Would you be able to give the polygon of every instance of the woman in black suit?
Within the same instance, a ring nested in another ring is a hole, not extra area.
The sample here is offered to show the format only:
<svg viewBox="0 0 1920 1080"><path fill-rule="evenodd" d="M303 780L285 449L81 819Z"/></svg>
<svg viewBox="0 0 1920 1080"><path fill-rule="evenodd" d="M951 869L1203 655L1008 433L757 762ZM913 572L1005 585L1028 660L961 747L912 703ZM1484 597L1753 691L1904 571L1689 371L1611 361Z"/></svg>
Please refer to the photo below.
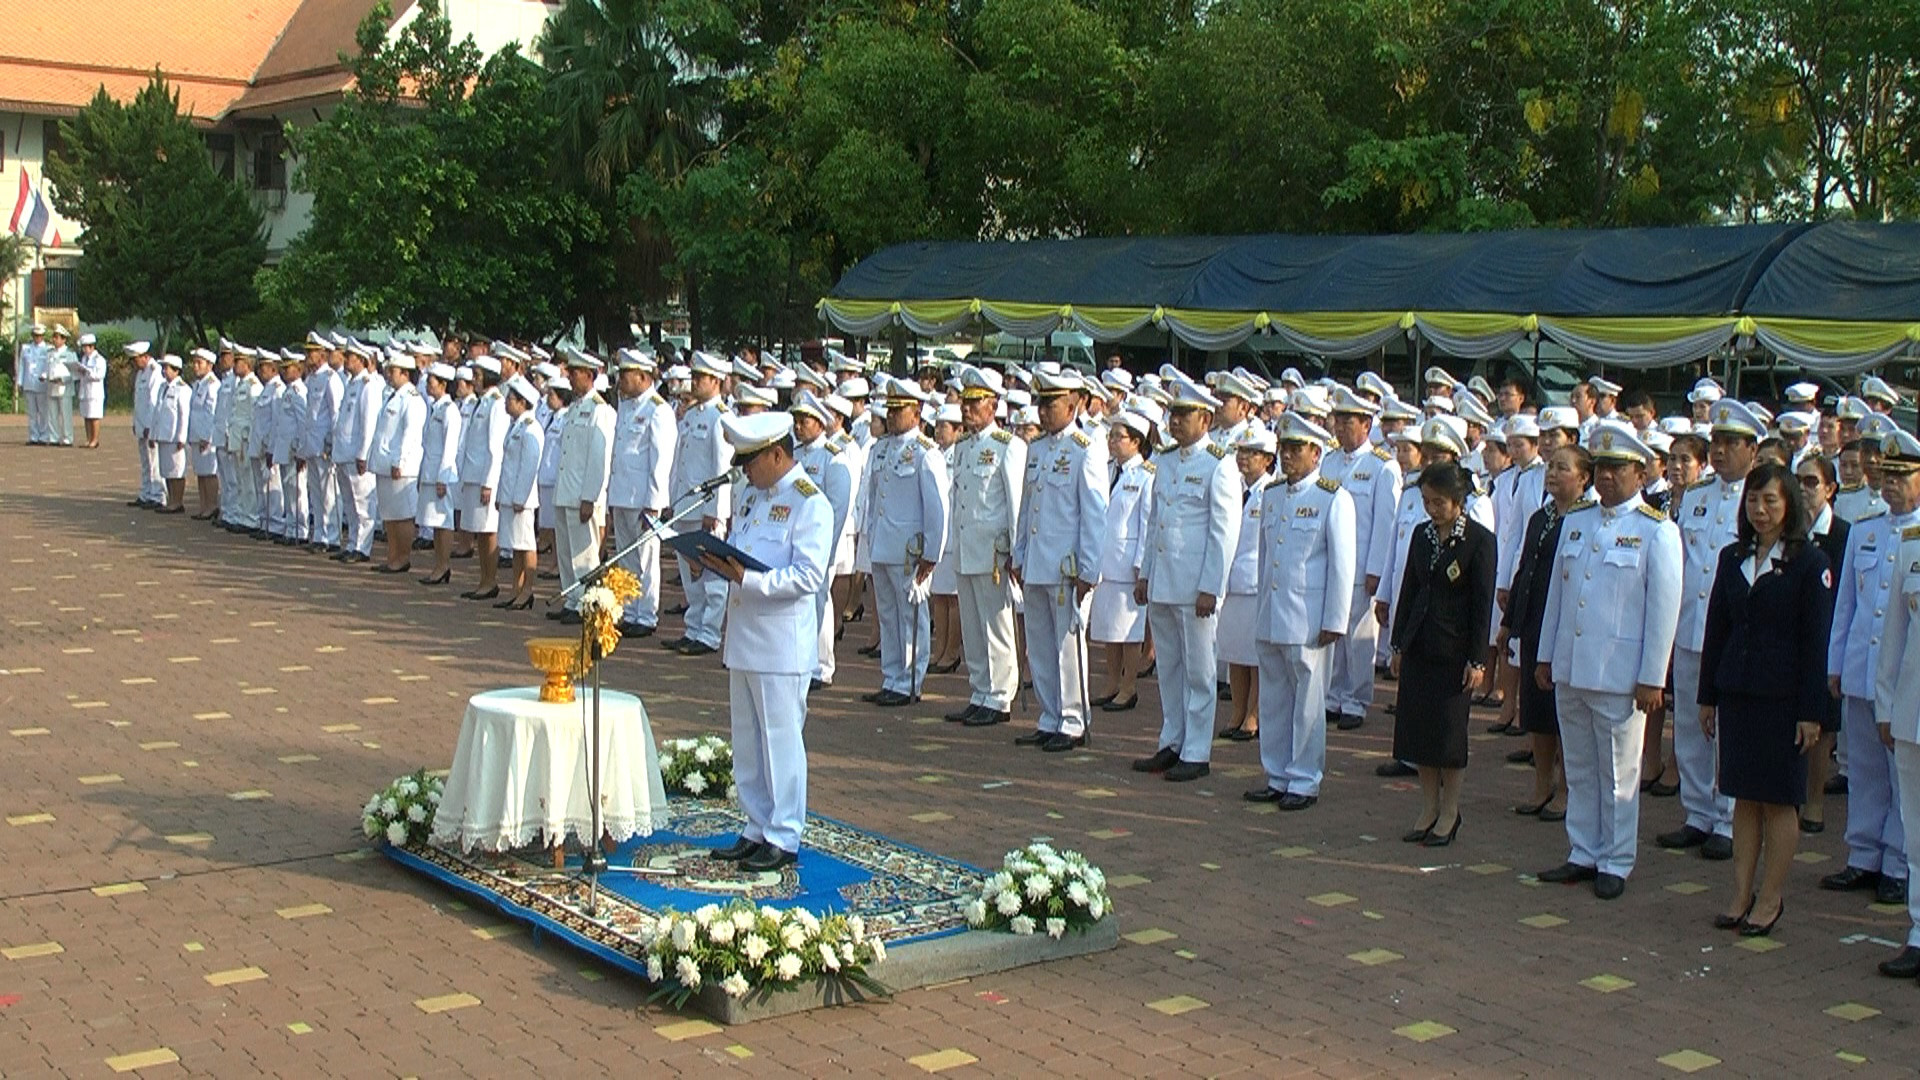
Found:
<svg viewBox="0 0 1920 1080"><path fill-rule="evenodd" d="M1585 448L1571 444L1555 450L1549 459L1543 484L1549 500L1527 523L1500 632L1502 654L1507 639L1518 634L1521 671L1531 672L1539 661L1539 638L1563 516L1580 504L1592 480L1593 458ZM1531 677L1519 680L1519 719L1532 744L1535 782L1531 800L1514 808L1516 813L1549 821L1563 821L1566 812L1548 809L1560 789L1559 764L1559 730L1553 689L1541 689Z"/></svg>
<svg viewBox="0 0 1920 1080"><path fill-rule="evenodd" d="M1831 597L1836 594L1849 536L1849 523L1834 514L1830 501L1838 491L1837 472L1832 462L1816 453L1806 456L1795 470L1809 518L1809 539L1821 548L1832 571ZM1842 703L1838 694L1830 692L1828 713L1822 717L1821 737L1808 755L1808 782L1805 802L1800 811L1800 828L1803 833L1819 833L1824 831L1825 786L1831 773L1834 744L1841 726Z"/></svg>
<svg viewBox="0 0 1920 1080"><path fill-rule="evenodd" d="M1769 462L1756 466L1746 478L1736 541L1721 551L1707 611L1699 695L1699 721L1709 740L1719 731L1719 789L1735 800L1733 827L1735 887L1729 907L1714 923L1750 937L1768 935L1784 910L1783 890L1798 842L1798 807L1804 802L1807 785L1806 754L1819 739L1821 723L1830 703L1825 677L1828 628L1832 617L1832 574L1825 553L1808 539L1809 520L1798 482L1788 467Z"/></svg>
<svg viewBox="0 0 1920 1080"><path fill-rule="evenodd" d="M1393 666L1399 682L1394 741L1394 758L1416 766L1424 802L1416 827L1402 839L1432 847L1450 845L1460 826L1459 788L1467 757L1467 728L1471 693L1483 682L1494 592L1496 553L1493 533L1465 516L1464 507L1473 480L1457 463L1443 462L1423 469L1418 483L1429 520L1412 534L1392 629Z"/></svg>

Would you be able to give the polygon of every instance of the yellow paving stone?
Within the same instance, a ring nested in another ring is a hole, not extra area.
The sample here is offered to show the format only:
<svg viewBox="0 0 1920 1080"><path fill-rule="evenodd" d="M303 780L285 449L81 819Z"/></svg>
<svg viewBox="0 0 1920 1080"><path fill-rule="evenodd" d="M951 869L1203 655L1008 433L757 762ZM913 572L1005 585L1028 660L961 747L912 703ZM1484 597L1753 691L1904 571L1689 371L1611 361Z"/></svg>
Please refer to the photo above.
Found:
<svg viewBox="0 0 1920 1080"><path fill-rule="evenodd" d="M177 620L179 617L178 613L160 613L152 616L153 620L160 621Z"/></svg>
<svg viewBox="0 0 1920 1080"><path fill-rule="evenodd" d="M15 675L44 674L44 669L37 667L21 667L9 669Z"/></svg>
<svg viewBox="0 0 1920 1080"><path fill-rule="evenodd" d="M1178 935L1161 928L1149 928L1123 935L1124 939L1138 945L1149 945L1176 939Z"/></svg>
<svg viewBox="0 0 1920 1080"><path fill-rule="evenodd" d="M1720 1064L1720 1059L1692 1049L1683 1049L1655 1059L1660 1063L1683 1073L1693 1073Z"/></svg>
<svg viewBox="0 0 1920 1080"><path fill-rule="evenodd" d="M454 993L416 1000L414 1005L425 1013L433 1014L480 1005L480 999L468 993Z"/></svg>
<svg viewBox="0 0 1920 1080"><path fill-rule="evenodd" d="M1569 921L1562 917L1548 913L1543 913L1516 920L1522 924L1539 929L1547 929L1564 925Z"/></svg>
<svg viewBox="0 0 1920 1080"><path fill-rule="evenodd" d="M910 815L911 820L922 823L934 823L952 820L952 815L937 810L928 812Z"/></svg>
<svg viewBox="0 0 1920 1080"><path fill-rule="evenodd" d="M193 714L193 719L197 721L207 721L228 719L232 718L230 713L223 711L213 711Z"/></svg>
<svg viewBox="0 0 1920 1080"><path fill-rule="evenodd" d="M1610 993L1630 988L1636 985L1635 981L1611 974L1599 974L1580 981L1580 985L1601 993Z"/></svg>
<svg viewBox="0 0 1920 1080"><path fill-rule="evenodd" d="M240 638L224 637L220 638L210 639L209 643L217 645L234 644L240 643Z"/></svg>
<svg viewBox="0 0 1920 1080"><path fill-rule="evenodd" d="M723 1028L709 1021L700 1019L693 1019L654 1027L655 1032L667 1040L676 1042L722 1032Z"/></svg>
<svg viewBox="0 0 1920 1080"><path fill-rule="evenodd" d="M140 629L115 629L110 632L115 636L137 636L141 634Z"/></svg>
<svg viewBox="0 0 1920 1080"><path fill-rule="evenodd" d="M174 664L182 664L197 663L201 662L201 658L197 656L187 655L185 656L168 657L168 662Z"/></svg>
<svg viewBox="0 0 1920 1080"><path fill-rule="evenodd" d="M333 909L323 903L311 903L303 905L277 909L276 914L283 919L294 920L322 915L331 914Z"/></svg>
<svg viewBox="0 0 1920 1080"><path fill-rule="evenodd" d="M1125 874L1106 879L1109 889L1128 888L1150 883L1151 879L1140 875L1132 874Z"/></svg>
<svg viewBox="0 0 1920 1080"><path fill-rule="evenodd" d="M278 622L270 621L253 621L248 624L252 628L263 628L276 626Z"/></svg>
<svg viewBox="0 0 1920 1080"><path fill-rule="evenodd" d="M222 987L267 979L268 974L255 965L213 973L203 977L208 984L217 987Z"/></svg>
<svg viewBox="0 0 1920 1080"><path fill-rule="evenodd" d="M278 668L278 672L285 673L305 672L313 670L310 665L297 664L295 665L286 665Z"/></svg>
<svg viewBox="0 0 1920 1080"><path fill-rule="evenodd" d="M423 674L409 674L399 676L397 681L406 682L411 682L430 681L431 676Z"/></svg>
<svg viewBox="0 0 1920 1080"><path fill-rule="evenodd" d="M178 1063L180 1059L176 1053L170 1049L163 1047L105 1058L105 1064L117 1073L124 1073L154 1066Z"/></svg>
<svg viewBox="0 0 1920 1080"><path fill-rule="evenodd" d="M150 677L135 677L131 678L124 678L119 681L124 685L148 685L155 684L157 680Z"/></svg>
<svg viewBox="0 0 1920 1080"><path fill-rule="evenodd" d="M1099 829L1087 833L1091 838L1109 840L1132 835L1129 830L1112 828Z"/></svg>
<svg viewBox="0 0 1920 1080"><path fill-rule="evenodd" d="M70 706L75 709L82 710L86 710L110 707L108 702L96 700L70 702Z"/></svg>
<svg viewBox="0 0 1920 1080"><path fill-rule="evenodd" d="M1243 804L1242 809L1244 812L1252 814L1270 814L1277 813L1278 807L1271 803L1258 803L1256 804Z"/></svg>
<svg viewBox="0 0 1920 1080"><path fill-rule="evenodd" d="M65 952L64 948L59 942L49 941L40 943L0 948L0 957L13 961L56 955Z"/></svg>
<svg viewBox="0 0 1920 1080"><path fill-rule="evenodd" d="M332 734L337 734L361 731L360 725L349 723L323 725L321 729L323 733Z"/></svg>
<svg viewBox="0 0 1920 1080"><path fill-rule="evenodd" d="M1117 793L1111 790L1102 788L1089 788L1075 791L1076 796L1086 799L1100 799L1116 797Z"/></svg>
<svg viewBox="0 0 1920 1080"><path fill-rule="evenodd" d="M1668 891L1683 895L1693 895L1707 891L1709 886L1696 882L1684 881L1670 884L1664 887Z"/></svg>
<svg viewBox="0 0 1920 1080"><path fill-rule="evenodd" d="M1822 1010L1825 1014L1845 1021L1856 1022L1876 1016L1881 1015L1881 1010L1853 1002L1845 1002Z"/></svg>
<svg viewBox="0 0 1920 1080"><path fill-rule="evenodd" d="M1198 865L1203 869L1210 871L1217 871L1222 868L1220 864L1209 862L1203 862Z"/></svg>
<svg viewBox="0 0 1920 1080"><path fill-rule="evenodd" d="M1330 892L1305 898L1311 903L1325 907L1333 907L1356 902L1358 898L1341 892Z"/></svg>
<svg viewBox="0 0 1920 1080"><path fill-rule="evenodd" d="M1360 913L1367 919L1377 921L1384 920L1385 916L1377 912L1369 910L1364 910Z"/></svg>
<svg viewBox="0 0 1920 1080"><path fill-rule="evenodd" d="M949 1069L977 1063L978 1057L956 1048L948 1048L933 1052L908 1058L909 1063L928 1073L935 1073Z"/></svg>
<svg viewBox="0 0 1920 1080"><path fill-rule="evenodd" d="M272 687L249 687L242 690L242 695L252 696L269 695L277 693L277 689Z"/></svg>
<svg viewBox="0 0 1920 1080"><path fill-rule="evenodd" d="M286 1025L288 1031L294 1035L305 1035L310 1033L314 1030L311 1025L304 1022L296 1022Z"/></svg>
<svg viewBox="0 0 1920 1080"><path fill-rule="evenodd" d="M151 751L173 749L179 748L179 743L175 741L152 741L139 743L139 749L145 751Z"/></svg>
<svg viewBox="0 0 1920 1080"><path fill-rule="evenodd" d="M348 636L374 636L380 632L374 629L357 629L348 631Z"/></svg>
<svg viewBox="0 0 1920 1080"><path fill-rule="evenodd" d="M346 651L344 647L333 645L326 645L315 648L315 652L323 654L333 654Z"/></svg>
<svg viewBox="0 0 1920 1080"><path fill-rule="evenodd" d="M123 728L132 726L132 722L124 720L111 719L107 721L110 726L116 728Z"/></svg>
<svg viewBox="0 0 1920 1080"><path fill-rule="evenodd" d="M1375 966L1404 959L1403 955L1393 951L1382 948L1374 948L1359 952L1348 954L1348 959L1366 966Z"/></svg>
<svg viewBox="0 0 1920 1080"><path fill-rule="evenodd" d="M477 928L472 931L473 936L481 940L490 941L515 936L523 932L526 928L519 924L503 924L499 925Z"/></svg>
<svg viewBox="0 0 1920 1080"><path fill-rule="evenodd" d="M182 846L210 843L214 838L211 834L202 832L195 833L174 834L164 837L169 843Z"/></svg>
<svg viewBox="0 0 1920 1080"><path fill-rule="evenodd" d="M588 982L594 982L603 981L605 977L602 973L593 969L580 969L577 974L584 980Z"/></svg>
<svg viewBox="0 0 1920 1080"><path fill-rule="evenodd" d="M1834 1055L1837 1059L1850 1064L1861 1064L1866 1063L1868 1059L1865 1056L1845 1051L1839 1051Z"/></svg>
<svg viewBox="0 0 1920 1080"><path fill-rule="evenodd" d="M1497 863L1480 863L1465 867L1468 871L1480 875L1490 875L1508 872L1511 868L1505 865Z"/></svg>
<svg viewBox="0 0 1920 1080"><path fill-rule="evenodd" d="M1771 937L1743 938L1735 943L1735 947L1755 953L1765 953L1785 947L1785 943ZM1897 910L1905 913L1905 905L1900 905Z"/></svg>
<svg viewBox="0 0 1920 1080"><path fill-rule="evenodd" d="M79 783L88 786L94 786L119 783L123 782L123 777L119 774L108 773L83 776L79 778Z"/></svg>
<svg viewBox="0 0 1920 1080"><path fill-rule="evenodd" d="M317 756L309 754L296 754L284 756L278 758L279 762L285 764L294 764L314 762L320 760Z"/></svg>
<svg viewBox="0 0 1920 1080"><path fill-rule="evenodd" d="M1199 998L1188 995L1178 995L1147 1003L1147 1007L1168 1016L1176 1016L1188 1012L1210 1007L1209 1003Z"/></svg>
<svg viewBox="0 0 1920 1080"><path fill-rule="evenodd" d="M398 703L398 699L387 696L376 696L362 699L362 704L367 705L382 705Z"/></svg>
<svg viewBox="0 0 1920 1080"><path fill-rule="evenodd" d="M18 728L10 730L10 734L15 737L22 737L43 736L50 733L49 729L42 727L30 727L26 728Z"/></svg>
<svg viewBox="0 0 1920 1080"><path fill-rule="evenodd" d="M1192 960L1197 958L1197 954L1187 949L1174 950L1174 955L1185 960Z"/></svg>
<svg viewBox="0 0 1920 1080"><path fill-rule="evenodd" d="M43 812L9 816L5 819L10 826L22 826L51 823L56 820L54 814Z"/></svg>
<svg viewBox="0 0 1920 1080"><path fill-rule="evenodd" d="M446 662L458 659L457 655L451 654L438 654L425 657L428 662Z"/></svg>
<svg viewBox="0 0 1920 1080"><path fill-rule="evenodd" d="M85 655L94 653L94 649L87 647L68 647L61 650L64 655Z"/></svg>
<svg viewBox="0 0 1920 1080"><path fill-rule="evenodd" d="M1413 1041L1422 1043L1447 1036L1456 1033L1456 1029L1442 1023L1428 1020L1407 1025L1393 1029L1394 1033Z"/></svg>
<svg viewBox="0 0 1920 1080"><path fill-rule="evenodd" d="M748 1058L753 1056L753 1052L745 1046L740 1044L734 1044L724 1048L725 1052L734 1057L740 1059Z"/></svg>
<svg viewBox="0 0 1920 1080"><path fill-rule="evenodd" d="M915 778L917 782L929 784L938 784L948 782L948 777L936 774L925 774Z"/></svg>
<svg viewBox="0 0 1920 1080"><path fill-rule="evenodd" d="M1824 853L1810 850L1797 853L1794 857L1794 861L1809 864L1827 861L1831 857Z"/></svg>
<svg viewBox="0 0 1920 1080"><path fill-rule="evenodd" d="M195 760L183 760L181 763L182 766L188 768L196 768L199 766L199 762Z"/></svg>
<svg viewBox="0 0 1920 1080"><path fill-rule="evenodd" d="M1884 904L1875 902L1868 905L1868 909L1875 914L1892 915L1906 914L1907 908L1906 904Z"/></svg>
<svg viewBox="0 0 1920 1080"><path fill-rule="evenodd" d="M149 890L144 882L128 882L94 887L90 890L93 894L99 897L113 897L145 892Z"/></svg>
<svg viewBox="0 0 1920 1080"><path fill-rule="evenodd" d="M196 942L187 942L182 945L183 950L189 953L198 953L204 951L205 947L202 943Z"/></svg>
<svg viewBox="0 0 1920 1080"><path fill-rule="evenodd" d="M233 801L253 801L271 798L271 793L263 789L252 789L243 791L229 793L227 797Z"/></svg>

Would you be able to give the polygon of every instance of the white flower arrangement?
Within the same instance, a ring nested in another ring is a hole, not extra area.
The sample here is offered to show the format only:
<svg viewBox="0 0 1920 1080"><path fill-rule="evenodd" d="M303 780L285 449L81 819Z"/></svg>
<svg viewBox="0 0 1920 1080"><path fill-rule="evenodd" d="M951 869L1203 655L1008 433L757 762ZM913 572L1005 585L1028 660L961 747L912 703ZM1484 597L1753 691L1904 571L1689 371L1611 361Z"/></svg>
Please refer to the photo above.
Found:
<svg viewBox="0 0 1920 1080"><path fill-rule="evenodd" d="M663 783L669 793L690 795L697 798L735 798L736 790L733 780L732 750L725 740L713 735L704 735L697 738L667 740L661 745L660 760Z"/></svg>
<svg viewBox="0 0 1920 1080"><path fill-rule="evenodd" d="M984 879L980 892L966 905L969 924L978 929L1006 929L1020 937L1042 932L1057 940L1070 930L1083 932L1111 912L1104 874L1077 851L1059 852L1046 843L1034 843L1006 854L1001 870Z"/></svg>
<svg viewBox="0 0 1920 1080"><path fill-rule="evenodd" d="M611 589L604 586L594 586L583 591L579 604L582 614L593 613L605 614L618 618L624 611L624 607Z"/></svg>
<svg viewBox="0 0 1920 1080"><path fill-rule="evenodd" d="M869 975L870 968L886 960L885 946L878 938L868 936L861 917L834 915L820 918L802 909L755 908L749 900L736 899L724 907L706 905L689 914L666 910L643 929L648 977L657 986L652 999L665 999L677 1008L705 985L716 984L732 999L790 989L805 980L820 978L846 984L871 996L886 996L886 988Z"/></svg>
<svg viewBox="0 0 1920 1080"><path fill-rule="evenodd" d="M425 842L430 832L434 814L441 801L444 781L423 770L398 778L385 789L374 794L363 808L362 825L365 836L370 839L382 839L393 846L404 847Z"/></svg>

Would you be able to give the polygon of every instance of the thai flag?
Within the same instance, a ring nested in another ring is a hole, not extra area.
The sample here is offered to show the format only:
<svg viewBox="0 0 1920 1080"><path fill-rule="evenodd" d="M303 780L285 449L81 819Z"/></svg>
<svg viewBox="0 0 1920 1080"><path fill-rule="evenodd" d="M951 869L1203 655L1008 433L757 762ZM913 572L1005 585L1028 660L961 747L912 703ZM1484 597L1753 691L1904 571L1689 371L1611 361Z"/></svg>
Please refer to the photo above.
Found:
<svg viewBox="0 0 1920 1080"><path fill-rule="evenodd" d="M21 235L38 244L46 244L51 232L52 216L49 208L39 192L31 183L27 171L23 168L20 174L19 192L9 224L9 231Z"/></svg>

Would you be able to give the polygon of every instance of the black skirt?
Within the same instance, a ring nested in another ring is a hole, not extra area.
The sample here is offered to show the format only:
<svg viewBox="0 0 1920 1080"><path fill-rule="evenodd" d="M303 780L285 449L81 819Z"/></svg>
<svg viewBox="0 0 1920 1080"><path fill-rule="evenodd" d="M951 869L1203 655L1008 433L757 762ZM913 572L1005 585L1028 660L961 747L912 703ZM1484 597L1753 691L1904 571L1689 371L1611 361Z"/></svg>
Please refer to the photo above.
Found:
<svg viewBox="0 0 1920 1080"><path fill-rule="evenodd" d="M1719 749L1719 790L1731 798L1778 805L1799 806L1805 803L1807 780L1807 757L1795 746L1796 726L1789 711L1774 699L1722 692L1716 715Z"/></svg>
<svg viewBox="0 0 1920 1080"><path fill-rule="evenodd" d="M1518 719L1522 729L1529 734L1551 735L1557 738L1559 733L1555 692L1551 689L1541 690L1535 681L1534 670L1537 665L1538 644L1523 637L1520 642Z"/></svg>
<svg viewBox="0 0 1920 1080"><path fill-rule="evenodd" d="M1463 768L1467 765L1470 695L1462 689L1466 662L1445 663L1424 659L1416 653L1403 654L1398 688L1393 748L1395 758L1412 765L1443 768Z"/></svg>

